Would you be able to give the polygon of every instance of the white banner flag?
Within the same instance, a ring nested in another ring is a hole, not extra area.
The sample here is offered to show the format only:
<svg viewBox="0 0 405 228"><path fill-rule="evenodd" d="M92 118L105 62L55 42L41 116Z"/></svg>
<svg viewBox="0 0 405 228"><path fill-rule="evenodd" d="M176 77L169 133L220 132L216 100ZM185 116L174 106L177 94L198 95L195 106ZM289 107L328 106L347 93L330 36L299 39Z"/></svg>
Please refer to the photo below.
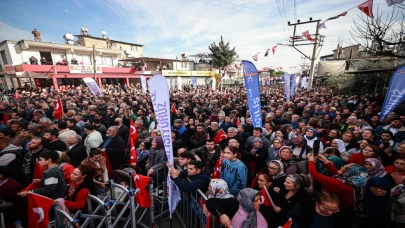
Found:
<svg viewBox="0 0 405 228"><path fill-rule="evenodd" d="M93 95L97 96L98 95L102 96L103 95L102 91L96 82L93 78L83 78L83 80L89 88L93 94Z"/></svg>
<svg viewBox="0 0 405 228"><path fill-rule="evenodd" d="M144 75L142 75L140 76L141 80L142 89L145 94L147 93L147 86L146 79Z"/></svg>
<svg viewBox="0 0 405 228"><path fill-rule="evenodd" d="M170 102L169 99L169 88L166 80L164 76L160 75L156 75L148 80L148 84L154 111L158 122L163 140L166 153L168 160L171 165L171 167L175 167L173 161L173 154L171 134ZM168 199L168 203L170 214L170 218L172 218L172 214L176 207L178 203L181 199L179 190L177 186L171 179L169 173L167 179Z"/></svg>
<svg viewBox="0 0 405 228"><path fill-rule="evenodd" d="M286 101L290 101L290 93L291 95L290 88L290 75L286 72L284 72L284 77L285 87L285 91Z"/></svg>
<svg viewBox="0 0 405 228"><path fill-rule="evenodd" d="M177 88L178 90L182 90L182 78L181 77L177 77Z"/></svg>

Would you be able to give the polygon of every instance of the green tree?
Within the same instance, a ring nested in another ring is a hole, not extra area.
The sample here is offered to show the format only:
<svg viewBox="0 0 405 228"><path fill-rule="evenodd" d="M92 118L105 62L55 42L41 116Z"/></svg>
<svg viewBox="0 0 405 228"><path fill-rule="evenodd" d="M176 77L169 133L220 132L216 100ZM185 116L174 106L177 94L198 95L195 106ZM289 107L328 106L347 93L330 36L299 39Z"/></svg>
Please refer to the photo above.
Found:
<svg viewBox="0 0 405 228"><path fill-rule="evenodd" d="M219 72L221 76L224 71L225 71L224 68L232 64L236 55L235 47L234 46L231 50L229 43L230 42L225 43L222 36L221 35L221 39L218 45L214 42L208 46L210 53L207 55L212 59L212 63L213 67L219 69Z"/></svg>

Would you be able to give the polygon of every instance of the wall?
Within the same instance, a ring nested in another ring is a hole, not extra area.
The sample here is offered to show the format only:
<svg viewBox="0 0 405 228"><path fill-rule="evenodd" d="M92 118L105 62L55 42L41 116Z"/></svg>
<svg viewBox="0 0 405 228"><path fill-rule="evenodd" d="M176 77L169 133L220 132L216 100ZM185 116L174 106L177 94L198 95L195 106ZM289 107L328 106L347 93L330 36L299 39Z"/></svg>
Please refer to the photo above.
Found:
<svg viewBox="0 0 405 228"><path fill-rule="evenodd" d="M143 55L143 47L141 46L137 46L124 43L116 42L117 41L112 41L112 46L111 50L118 50L122 51L122 58L126 57L125 56L124 51L127 50L131 50L133 56L139 56ZM107 44L106 40L96 39L89 37L79 36L78 39L78 43L82 46L89 47L93 47L94 44L96 48L107 49Z"/></svg>
<svg viewBox="0 0 405 228"><path fill-rule="evenodd" d="M173 70L187 70L191 71L194 70L194 62L173 62Z"/></svg>

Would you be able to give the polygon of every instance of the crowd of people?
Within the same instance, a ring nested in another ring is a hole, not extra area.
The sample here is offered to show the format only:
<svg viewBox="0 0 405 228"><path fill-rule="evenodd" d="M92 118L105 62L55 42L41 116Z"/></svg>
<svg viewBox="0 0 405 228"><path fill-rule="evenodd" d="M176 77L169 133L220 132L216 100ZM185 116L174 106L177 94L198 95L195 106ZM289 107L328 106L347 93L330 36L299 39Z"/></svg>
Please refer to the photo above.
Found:
<svg viewBox="0 0 405 228"><path fill-rule="evenodd" d="M64 206L72 212L84 208L88 194L98 195L108 191L109 169L116 170L131 166L158 182L167 172L182 192L195 193L198 189L206 193L208 200L201 202L205 215L226 227L278 227L292 218L292 227L405 227L405 141L404 113L393 112L383 121L378 117L385 97L378 93L371 97L339 95L329 88L319 87L310 91L298 89L290 101L286 101L282 85L261 86L260 95L263 127L253 126L244 87L218 90L203 86L195 90L189 86L170 90L173 153L175 165L168 164L163 141L149 95L142 92L142 88L138 85L104 85L103 96L93 96L88 89L81 86L61 86L61 91L56 91L52 88L16 90L12 100L0 102L0 199L13 203L14 207L5 213L6 223L11 224L17 220L26 221L22 208L26 208L25 198L30 191L53 199L57 205ZM138 139L136 147L137 159L136 163L129 161L129 142L131 118L134 124ZM58 97L63 101L63 117L57 120L53 115ZM264 202L264 198L270 198L270 204Z"/></svg>

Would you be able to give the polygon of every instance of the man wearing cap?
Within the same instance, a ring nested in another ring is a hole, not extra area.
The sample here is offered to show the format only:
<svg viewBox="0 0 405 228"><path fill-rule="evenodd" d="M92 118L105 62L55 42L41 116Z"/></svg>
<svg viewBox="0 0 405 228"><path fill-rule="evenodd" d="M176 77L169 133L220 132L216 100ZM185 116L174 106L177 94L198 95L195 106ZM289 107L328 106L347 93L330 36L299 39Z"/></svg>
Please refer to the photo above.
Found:
<svg viewBox="0 0 405 228"><path fill-rule="evenodd" d="M189 130L185 127L182 119L176 119L174 122L173 129L176 129L178 132L183 145L189 145L190 136L189 134Z"/></svg>

